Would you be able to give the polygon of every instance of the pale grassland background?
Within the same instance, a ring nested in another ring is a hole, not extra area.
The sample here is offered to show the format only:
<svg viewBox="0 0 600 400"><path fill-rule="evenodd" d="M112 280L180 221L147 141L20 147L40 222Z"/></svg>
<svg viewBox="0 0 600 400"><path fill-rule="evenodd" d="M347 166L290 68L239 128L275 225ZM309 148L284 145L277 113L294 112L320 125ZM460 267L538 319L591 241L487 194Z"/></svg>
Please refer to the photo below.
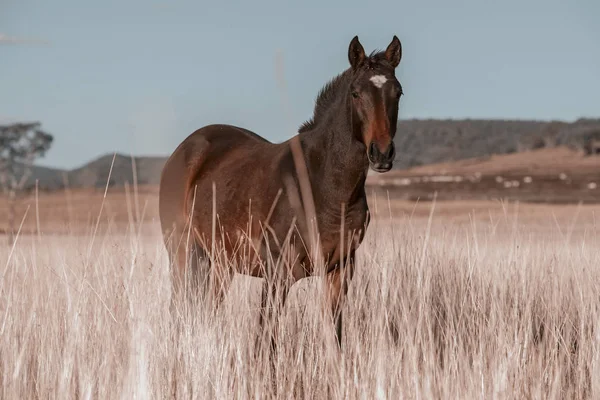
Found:
<svg viewBox="0 0 600 400"><path fill-rule="evenodd" d="M338 354L330 326L318 314L318 282L311 278L294 286L281 324L282 334L274 381L266 358L254 358L254 339L257 333L260 280L237 275L220 312L213 316L196 309L177 318L184 329L174 330L169 313L170 288L166 257L155 222L124 228L105 219L95 237L84 233L93 231L94 218L76 234L45 234L46 215L41 211L42 234L21 236L14 248L0 247L0 371L2 399L51 398L145 399L182 398L273 398L274 382L279 398L433 399L600 398L599 329L600 238L597 223L598 207L521 206L486 203L437 203L430 221L427 216L433 205L378 201L376 217L358 254L358 269L346 304L344 350ZM115 212L136 213L123 205ZM89 206L92 216L99 208Z"/></svg>

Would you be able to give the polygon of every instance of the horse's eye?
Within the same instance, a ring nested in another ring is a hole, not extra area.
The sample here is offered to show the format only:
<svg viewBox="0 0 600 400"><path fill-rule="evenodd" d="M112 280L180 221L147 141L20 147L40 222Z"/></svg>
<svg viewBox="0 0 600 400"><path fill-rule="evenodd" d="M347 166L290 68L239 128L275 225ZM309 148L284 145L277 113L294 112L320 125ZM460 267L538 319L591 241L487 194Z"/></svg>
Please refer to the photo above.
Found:
<svg viewBox="0 0 600 400"><path fill-rule="evenodd" d="M358 98L359 96L358 92L354 91L351 92L353 93L351 93L354 98Z"/></svg>

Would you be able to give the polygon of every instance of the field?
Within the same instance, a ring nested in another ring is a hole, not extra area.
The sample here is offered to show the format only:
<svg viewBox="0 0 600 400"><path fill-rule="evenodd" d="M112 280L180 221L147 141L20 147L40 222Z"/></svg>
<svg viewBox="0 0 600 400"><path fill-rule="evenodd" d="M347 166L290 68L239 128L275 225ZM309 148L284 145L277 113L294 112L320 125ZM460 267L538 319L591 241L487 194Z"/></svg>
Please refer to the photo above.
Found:
<svg viewBox="0 0 600 400"><path fill-rule="evenodd" d="M599 287L599 205L549 205L480 200L421 202L378 196L369 200L375 217L358 256L358 270L345 307L343 352L338 353L329 321L323 319L320 310L319 280L310 278L295 285L280 325L282 341L273 372L267 359L255 356L260 280L237 275L223 307L215 316L202 309L187 309L173 321L169 315L170 286L166 257L158 231L156 187L108 191L76 190L28 196L17 208L22 232L14 247L0 246L0 376L3 398L273 398L308 398L393 399L540 398L559 399L600 397Z"/></svg>

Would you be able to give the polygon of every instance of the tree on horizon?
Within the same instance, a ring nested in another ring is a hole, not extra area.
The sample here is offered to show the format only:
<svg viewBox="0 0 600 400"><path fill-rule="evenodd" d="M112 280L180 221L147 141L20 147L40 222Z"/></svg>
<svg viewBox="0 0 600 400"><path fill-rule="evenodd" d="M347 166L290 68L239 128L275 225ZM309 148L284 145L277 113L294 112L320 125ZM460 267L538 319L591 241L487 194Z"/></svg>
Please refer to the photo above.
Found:
<svg viewBox="0 0 600 400"><path fill-rule="evenodd" d="M41 122L29 122L27 123L15 123L0 125L0 184L9 201L8 208L8 241L10 246L14 243L15 233L15 205L17 194L23 187L31 175L33 163L36 159L44 156L53 143L53 136L41 129Z"/></svg>

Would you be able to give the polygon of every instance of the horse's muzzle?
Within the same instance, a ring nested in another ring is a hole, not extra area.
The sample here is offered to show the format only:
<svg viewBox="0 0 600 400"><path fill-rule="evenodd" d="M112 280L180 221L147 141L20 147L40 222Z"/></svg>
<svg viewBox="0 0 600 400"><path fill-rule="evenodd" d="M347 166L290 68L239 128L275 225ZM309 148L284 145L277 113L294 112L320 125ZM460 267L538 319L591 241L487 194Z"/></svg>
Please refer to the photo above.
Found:
<svg viewBox="0 0 600 400"><path fill-rule="evenodd" d="M386 172L392 169L393 164L395 157L395 146L393 140L389 145L384 151L380 151L379 147L372 141L369 147L367 155L369 160L370 168L374 171L380 173Z"/></svg>

